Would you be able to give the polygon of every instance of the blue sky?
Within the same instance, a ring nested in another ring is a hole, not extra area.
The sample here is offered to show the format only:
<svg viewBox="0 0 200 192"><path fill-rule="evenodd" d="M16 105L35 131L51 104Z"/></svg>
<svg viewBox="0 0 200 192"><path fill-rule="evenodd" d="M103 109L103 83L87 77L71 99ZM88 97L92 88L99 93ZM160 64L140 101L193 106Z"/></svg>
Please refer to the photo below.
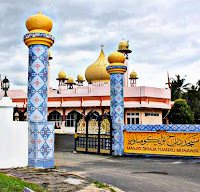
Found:
<svg viewBox="0 0 200 192"><path fill-rule="evenodd" d="M28 49L23 42L23 37L27 32L25 25L26 19L39 11L48 16L53 20L54 25L51 33L55 38L55 44L51 47L51 52L54 59L51 61L50 76L50 86L57 89L57 83L56 78L60 70L65 69L67 76L72 75L75 79L78 74L84 75L86 68L98 58L101 44L104 44L104 51L107 56L118 48L118 44L122 39L129 40L130 48L133 52L129 56L130 71L135 70L139 76L138 85L143 86L166 87L167 77L167 70L172 78L176 74L180 74L183 78L185 74L187 81L195 84L200 77L200 1L194 0L128 0L124 1L114 0L86 0L66 1L62 0L52 1L46 0L40 1L24 0L16 1L12 0L6 1L0 0L1 4L0 11L0 34L1 38L0 49L0 72L3 76L7 75L11 82L11 89L27 89Z"/></svg>

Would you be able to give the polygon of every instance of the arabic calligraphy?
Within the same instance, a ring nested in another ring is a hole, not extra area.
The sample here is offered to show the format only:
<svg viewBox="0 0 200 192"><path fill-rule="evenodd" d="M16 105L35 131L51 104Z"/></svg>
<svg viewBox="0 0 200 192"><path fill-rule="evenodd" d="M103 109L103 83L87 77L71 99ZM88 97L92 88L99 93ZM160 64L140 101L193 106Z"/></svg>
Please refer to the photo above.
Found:
<svg viewBox="0 0 200 192"><path fill-rule="evenodd" d="M126 132L125 130L124 135L124 151L128 153L138 153L155 154L176 155L198 156L200 156L200 133L169 133L164 131L156 132Z"/></svg>
<svg viewBox="0 0 200 192"><path fill-rule="evenodd" d="M144 145L150 143L154 143L159 145L160 146L166 144L168 146L174 147L177 146L185 147L186 146L192 146L199 142L198 134L195 134L191 136L185 137L185 138L177 136L176 134L172 134L166 135L160 134L158 138L157 138L152 135L147 136L146 139L144 139L138 136L138 134L135 134L134 137L129 138L128 141L128 145L133 145L137 143L138 144Z"/></svg>

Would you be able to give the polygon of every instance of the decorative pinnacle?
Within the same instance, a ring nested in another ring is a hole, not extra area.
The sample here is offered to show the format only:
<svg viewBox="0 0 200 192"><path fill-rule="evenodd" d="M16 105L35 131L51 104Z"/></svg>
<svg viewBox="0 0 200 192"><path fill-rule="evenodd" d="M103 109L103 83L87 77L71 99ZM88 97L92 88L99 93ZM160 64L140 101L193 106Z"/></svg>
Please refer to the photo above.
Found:
<svg viewBox="0 0 200 192"><path fill-rule="evenodd" d="M42 14L40 10L38 13L38 14Z"/></svg>
<svg viewBox="0 0 200 192"><path fill-rule="evenodd" d="M102 43L101 48L102 51L104 46L104 45Z"/></svg>

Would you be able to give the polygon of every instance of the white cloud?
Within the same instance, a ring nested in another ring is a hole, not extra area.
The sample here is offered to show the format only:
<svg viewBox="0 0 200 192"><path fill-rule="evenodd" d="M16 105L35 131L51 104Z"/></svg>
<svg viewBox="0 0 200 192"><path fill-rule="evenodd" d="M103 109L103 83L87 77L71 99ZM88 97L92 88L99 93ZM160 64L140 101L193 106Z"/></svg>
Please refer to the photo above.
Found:
<svg viewBox="0 0 200 192"><path fill-rule="evenodd" d="M101 44L105 45L104 49L107 56L117 49L118 44L123 38L130 41L130 48L133 52L130 56L130 69L137 71L139 79L137 85L161 87L164 87L167 80L167 70L173 76L178 73L182 77L187 74L186 81L195 84L199 77L200 70L199 67L200 62L199 58L200 46L200 27L199 23L200 19L200 2L193 0L188 1L182 0L156 0L152 1L138 0L129 0L125 1L113 0L105 0L97 1L89 0L69 1L59 0L55 2L50 2L46 0L38 2L36 1L23 1L18 2L11 0L12 1L2 3L0 9L1 29L0 33L1 37L0 52L0 72L3 76L6 74L11 81L13 89L17 89L22 88L26 91L28 60L28 48L24 45L22 40L23 36L26 32L25 24L26 18L36 13L40 10L52 18L54 25L52 33L55 37L55 43L51 49L51 53L54 58L51 62L50 79L50 84L55 88L58 86L56 80L58 72L63 68L67 74L75 77L80 73L84 75L86 68L98 58Z"/></svg>

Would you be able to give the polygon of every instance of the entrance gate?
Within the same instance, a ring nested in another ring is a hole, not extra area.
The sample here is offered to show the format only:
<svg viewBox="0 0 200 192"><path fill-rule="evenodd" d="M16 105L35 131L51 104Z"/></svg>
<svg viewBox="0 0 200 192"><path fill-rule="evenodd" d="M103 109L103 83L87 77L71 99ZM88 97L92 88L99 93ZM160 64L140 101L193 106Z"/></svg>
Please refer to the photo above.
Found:
<svg viewBox="0 0 200 192"><path fill-rule="evenodd" d="M75 131L75 151L89 153L103 154L107 154L111 155L112 151L112 128L110 115L105 114L101 116L97 112L93 111L92 111L84 118L83 116L81 119L77 120Z"/></svg>

